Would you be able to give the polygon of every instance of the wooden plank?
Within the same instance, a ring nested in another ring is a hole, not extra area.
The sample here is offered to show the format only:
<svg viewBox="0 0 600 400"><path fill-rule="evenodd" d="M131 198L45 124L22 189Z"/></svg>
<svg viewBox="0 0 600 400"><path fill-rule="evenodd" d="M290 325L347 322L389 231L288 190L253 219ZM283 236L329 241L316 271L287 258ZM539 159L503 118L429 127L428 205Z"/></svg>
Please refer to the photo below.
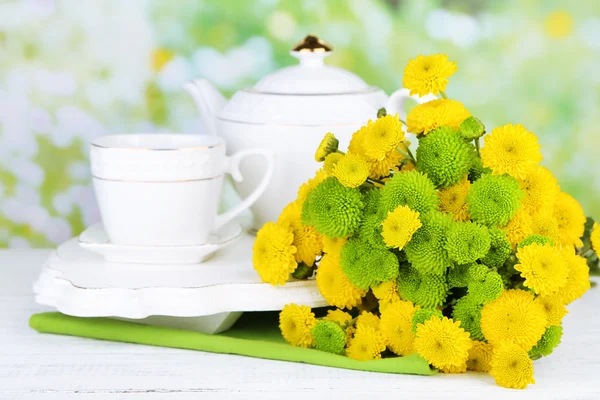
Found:
<svg viewBox="0 0 600 400"><path fill-rule="evenodd" d="M572 305L564 321L565 335L561 345L552 356L535 362L535 384L524 391L508 391L496 386L489 375L474 373L428 377L369 373L233 356L97 341L87 339L38 334L27 326L30 314L45 310L34 303L30 286L48 252L39 250L19 251L0 251L0 383L0 399L70 399L76 397L80 399L142 398L147 399L235 398L288 399L319 397L325 393L331 398L344 398L391 396L412 399L458 398L462 399L503 396L522 398L585 399L600 398L600 382L594 375L600 364L600 319L594 318L600 299L599 289L593 289Z"/></svg>

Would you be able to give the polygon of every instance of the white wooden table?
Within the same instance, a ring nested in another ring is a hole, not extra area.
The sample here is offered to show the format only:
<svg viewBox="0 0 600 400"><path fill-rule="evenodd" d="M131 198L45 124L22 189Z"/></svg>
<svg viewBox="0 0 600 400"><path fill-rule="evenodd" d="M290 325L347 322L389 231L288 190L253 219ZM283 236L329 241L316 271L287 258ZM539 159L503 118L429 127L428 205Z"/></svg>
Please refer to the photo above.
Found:
<svg viewBox="0 0 600 400"><path fill-rule="evenodd" d="M46 310L33 302L31 285L49 252L45 250L2 250L0 254L0 399L139 399L257 398L264 399L358 398L367 399L382 397L393 399L470 399L487 400L491 398L580 399L600 399L600 288L595 288L570 307L570 313L565 317L563 342L553 355L535 362L535 384L523 391L508 390L497 387L490 375L473 373L427 377L359 372L294 363L262 360L253 358L99 341L74 337L40 334L27 327L30 314Z"/></svg>

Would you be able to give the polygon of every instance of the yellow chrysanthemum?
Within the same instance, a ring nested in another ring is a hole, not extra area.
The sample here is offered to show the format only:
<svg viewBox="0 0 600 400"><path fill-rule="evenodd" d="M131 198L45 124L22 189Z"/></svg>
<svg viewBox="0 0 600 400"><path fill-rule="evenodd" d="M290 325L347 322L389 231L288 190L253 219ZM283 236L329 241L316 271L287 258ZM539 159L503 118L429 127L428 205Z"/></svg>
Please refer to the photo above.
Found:
<svg viewBox="0 0 600 400"><path fill-rule="evenodd" d="M494 378L498 385L507 388L524 389L527 385L535 383L533 376L533 364L526 350L515 344L507 343L494 348L492 358L490 362L491 368L490 373Z"/></svg>
<svg viewBox="0 0 600 400"><path fill-rule="evenodd" d="M379 329L380 321L379 317L372 313L367 311L362 311L358 317L357 318L356 323L356 327L365 326L371 327L376 330L378 330Z"/></svg>
<svg viewBox="0 0 600 400"><path fill-rule="evenodd" d="M550 239L553 243L558 245L560 242L560 234L557 220L555 219L553 214L552 209L545 209L533 215L531 222L531 226L533 234L542 235Z"/></svg>
<svg viewBox="0 0 600 400"><path fill-rule="evenodd" d="M403 142L405 138L402 126L397 115L387 115L373 121L369 121L366 127L362 132L364 136L362 143L363 150L366 158L380 161L384 159L388 153L396 149Z"/></svg>
<svg viewBox="0 0 600 400"><path fill-rule="evenodd" d="M377 359L381 359L381 354L386 348L384 337L381 333L370 326L362 325L357 327L354 336L350 341L349 345L346 351L347 357L357 360L363 361Z"/></svg>
<svg viewBox="0 0 600 400"><path fill-rule="evenodd" d="M554 208L554 216L557 221L560 234L560 240L562 245L571 246L582 247L583 245L581 238L584 234L586 218L584 211L578 201L568 194L564 192L560 192L557 196L556 202Z"/></svg>
<svg viewBox="0 0 600 400"><path fill-rule="evenodd" d="M545 295L550 295L556 292L567 283L568 270L567 266L562 257L559 249L549 244L542 245L537 243L533 243L524 247L519 248L516 253L519 263L514 266L515 270L519 271L521 276L525 279L524 286L532 289L536 294Z"/></svg>
<svg viewBox="0 0 600 400"><path fill-rule="evenodd" d="M390 350L396 354L402 356L414 353L414 345L415 335L412 329L412 320L414 313L417 309L412 302L400 300L389 304L381 311L380 325L380 329Z"/></svg>
<svg viewBox="0 0 600 400"><path fill-rule="evenodd" d="M340 159L344 157L344 154L336 152L328 155L325 159L323 166L323 168L325 171L329 176L333 176L334 167Z"/></svg>
<svg viewBox="0 0 600 400"><path fill-rule="evenodd" d="M380 302L380 308L382 308L382 303L386 304L401 300L400 299L398 292L397 280L395 279L389 280L391 281L384 282L377 286L372 288L372 291L375 296Z"/></svg>
<svg viewBox="0 0 600 400"><path fill-rule="evenodd" d="M557 196L560 191L560 187L557 182L557 180L551 172L546 167L538 166L533 168L531 172L523 179L519 180L521 190L525 193L524 199L522 201L523 206L532 216L543 210L552 210Z"/></svg>
<svg viewBox="0 0 600 400"><path fill-rule="evenodd" d="M279 316L279 326L283 337L290 345L301 347L310 347L314 345L314 340L312 334L312 330L317 322L315 316L311 311L310 307L306 306L300 306L296 304L285 305Z"/></svg>
<svg viewBox="0 0 600 400"><path fill-rule="evenodd" d="M458 366L451 366L443 368L440 368L440 372L448 374L452 374L465 373L467 370L467 366L466 362Z"/></svg>
<svg viewBox="0 0 600 400"><path fill-rule="evenodd" d="M401 169L404 172L414 170L416 170L416 165L412 162L408 162L404 164Z"/></svg>
<svg viewBox="0 0 600 400"><path fill-rule="evenodd" d="M547 296L540 296L536 297L534 301L539 302L542 306L546 315L547 322L545 327L556 326L560 325L563 318L568 312L560 297L553 295Z"/></svg>
<svg viewBox="0 0 600 400"><path fill-rule="evenodd" d="M342 158L334 165L332 175L344 186L352 188L358 187L366 181L369 175L369 166L366 160L363 156L356 154L349 153L342 156Z"/></svg>
<svg viewBox="0 0 600 400"><path fill-rule="evenodd" d="M573 247L566 247L561 250L561 255L567 266L568 271L567 282L554 296L560 299L562 303L566 305L579 298L590 288L589 269L585 258L575 254Z"/></svg>
<svg viewBox="0 0 600 400"><path fill-rule="evenodd" d="M543 158L540 149L537 137L532 133L528 131L520 124L514 125L508 124L494 129L491 134L484 137L484 145L481 151L481 155L483 166L491 168L494 174L507 174L519 179L525 179L534 169Z"/></svg>
<svg viewBox="0 0 600 400"><path fill-rule="evenodd" d="M454 185L439 190L440 204L441 211L453 214L454 218L458 221L463 222L468 221L469 217L467 207L465 200L471 185L471 184L466 175L465 178L460 182Z"/></svg>
<svg viewBox="0 0 600 400"><path fill-rule="evenodd" d="M485 304L481 312L481 328L486 340L494 346L498 346L505 343L514 343L528 351L539 341L546 329L546 315L541 304L534 302L534 297L532 293L522 290L512 289L504 291L496 300Z"/></svg>
<svg viewBox="0 0 600 400"><path fill-rule="evenodd" d="M323 250L324 252L329 254L333 253L338 255L339 256L341 249L347 241L347 239L343 238L329 238L325 236L323 236Z"/></svg>
<svg viewBox="0 0 600 400"><path fill-rule="evenodd" d="M348 322L352 320L352 316L350 314L339 309L334 309L336 310L328 310L327 315L322 319L338 323L341 326L343 326Z"/></svg>
<svg viewBox="0 0 600 400"><path fill-rule="evenodd" d="M448 56L444 54L434 54L436 55L423 56L419 55L408 63L404 71L403 86L410 90L410 95L418 94L421 97L430 93L437 95L440 91L444 91L448 82L448 78L454 74L458 69L456 63L448 60Z"/></svg>
<svg viewBox="0 0 600 400"><path fill-rule="evenodd" d="M288 222L280 223L267 222L258 232L253 247L253 254L252 258L254 269L257 271L263 282L267 282L273 285L282 285L286 283L290 274L296 269L297 265L295 254L297 250L293 243L294 240L293 229Z"/></svg>
<svg viewBox="0 0 600 400"><path fill-rule="evenodd" d="M398 150L394 149L386 154L386 156L381 160L368 159L367 161L369 166L369 177L373 179L380 179L389 176L391 172L399 171L399 166L404 158L404 157Z"/></svg>
<svg viewBox="0 0 600 400"><path fill-rule="evenodd" d="M370 158L365 154L363 143L368 132L367 126L364 126L353 134L348 149L348 153L363 155L367 160L369 167L369 177L373 179L379 179L390 175L390 171L398 171L402 160L404 159L404 156L395 148L386 153L385 157L380 160ZM408 146L411 144L407 141L403 142Z"/></svg>
<svg viewBox="0 0 600 400"><path fill-rule="evenodd" d="M503 229L507 233L507 237L509 241L513 247L517 245L527 237L533 234L532 226L532 219L528 212L522 207L517 211L513 217Z"/></svg>
<svg viewBox="0 0 600 400"><path fill-rule="evenodd" d="M415 106L409 113L407 117L407 124L408 132L424 135L437 128L443 126L448 126L457 129L463 121L471 115L469 111L465 108L463 104L457 101L448 99L438 99Z"/></svg>
<svg viewBox="0 0 600 400"><path fill-rule="evenodd" d="M298 219L301 213L302 205L300 201L296 200L288 204L281 212L278 218L277 222L282 224L286 223L290 223Z"/></svg>
<svg viewBox="0 0 600 400"><path fill-rule="evenodd" d="M345 331L346 333L346 346L349 346L350 343L353 338L356 331L356 327L353 325L349 326L348 326Z"/></svg>
<svg viewBox="0 0 600 400"><path fill-rule="evenodd" d="M413 235L422 225L419 218L419 212L414 211L407 206L399 206L389 213L382 224L382 235L385 242L388 247L396 248L401 250L411 239Z"/></svg>
<svg viewBox="0 0 600 400"><path fill-rule="evenodd" d="M325 299L329 305L335 306L339 308L345 308L349 309L361 303L361 299L366 293L366 291L355 287L346 277L341 268L339 255L334 253L326 253L319 263L316 273L316 283L321 294Z"/></svg>
<svg viewBox="0 0 600 400"><path fill-rule="evenodd" d="M461 367L467 361L472 342L470 338L470 334L460 327L460 323L446 317L441 318L434 316L417 327L416 337L414 344L417 353L437 368Z"/></svg>
<svg viewBox="0 0 600 400"><path fill-rule="evenodd" d="M328 177L328 176L324 169L319 169L316 173L314 177L310 179L299 187L298 192L298 198L297 198L300 203L303 203L314 188Z"/></svg>
<svg viewBox="0 0 600 400"><path fill-rule="evenodd" d="M292 244L296 247L295 259L298 263L303 262L312 268L317 255L320 255L323 249L323 236L319 234L313 226L304 225L301 221L301 214L302 204L297 200L287 205L279 216L278 223L289 223L293 230L294 239Z"/></svg>
<svg viewBox="0 0 600 400"><path fill-rule="evenodd" d="M472 371L485 372L489 372L491 368L490 363L492 357L493 351L493 346L489 343L484 342L480 341L473 341L473 345L469 352L469 356L467 362L467 369Z"/></svg>
<svg viewBox="0 0 600 400"><path fill-rule="evenodd" d="M590 243L592 248L597 254L600 253L600 225L596 221L593 226L593 229L590 238Z"/></svg>
<svg viewBox="0 0 600 400"><path fill-rule="evenodd" d="M363 146L363 143L368 130L367 125L363 125L363 126L353 133L348 147L348 152L350 153L362 155L366 157Z"/></svg>
<svg viewBox="0 0 600 400"><path fill-rule="evenodd" d="M338 139L329 131L322 140L317 149L315 153L315 160L318 162L323 162L328 155L337 151L339 143Z"/></svg>

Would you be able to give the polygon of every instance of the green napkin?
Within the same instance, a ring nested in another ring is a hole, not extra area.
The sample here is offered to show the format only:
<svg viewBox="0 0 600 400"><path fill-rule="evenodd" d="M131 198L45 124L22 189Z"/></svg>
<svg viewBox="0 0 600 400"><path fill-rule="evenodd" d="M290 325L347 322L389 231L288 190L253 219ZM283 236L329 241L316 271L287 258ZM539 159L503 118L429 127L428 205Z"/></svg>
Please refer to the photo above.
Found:
<svg viewBox="0 0 600 400"><path fill-rule="evenodd" d="M281 337L278 327L278 313L245 313L231 330L213 335L178 329L151 326L106 318L86 318L74 317L54 312L34 314L29 321L31 327L39 332L78 336L97 339L203 351L218 353L242 355L267 359L291 361L356 370L405 374L430 375L435 374L426 361L416 354L404 357L398 357L367 361L358 361L342 356L311 349L300 348L289 345Z"/></svg>

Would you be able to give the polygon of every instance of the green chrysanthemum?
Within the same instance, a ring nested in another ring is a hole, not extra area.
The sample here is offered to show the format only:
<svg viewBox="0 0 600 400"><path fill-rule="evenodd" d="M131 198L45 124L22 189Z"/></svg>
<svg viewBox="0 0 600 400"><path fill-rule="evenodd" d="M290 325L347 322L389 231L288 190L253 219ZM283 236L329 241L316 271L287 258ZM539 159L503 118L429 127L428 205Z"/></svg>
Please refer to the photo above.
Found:
<svg viewBox="0 0 600 400"><path fill-rule="evenodd" d="M391 252L385 249L378 249L374 248L369 244L357 238L352 238L342 247L340 260L342 271L350 282L358 288L366 290L379 284L394 279L398 276L399 266L397 257Z"/></svg>
<svg viewBox="0 0 600 400"><path fill-rule="evenodd" d="M457 183L468 173L472 165L475 154L475 149L473 145L465 141L453 128L447 127L440 127L420 139L416 154L417 158L417 168L426 174L436 186L444 188Z"/></svg>
<svg viewBox="0 0 600 400"><path fill-rule="evenodd" d="M545 332L542 337L538 342L529 352L530 357L547 356L551 354L556 347L560 344L563 332L562 326L550 326Z"/></svg>
<svg viewBox="0 0 600 400"><path fill-rule="evenodd" d="M319 350L335 354L343 354L346 343L346 332L335 322L327 320L319 320L313 329L312 332L316 349Z"/></svg>
<svg viewBox="0 0 600 400"><path fill-rule="evenodd" d="M460 288L467 287L468 283L470 279L470 268L476 263L472 263L468 264L455 265L451 266L448 272L447 279L449 288Z"/></svg>
<svg viewBox="0 0 600 400"><path fill-rule="evenodd" d="M485 265L483 265L475 263L471 263L470 265L469 263L468 278L468 282L475 280L480 281L484 281L489 270Z"/></svg>
<svg viewBox="0 0 600 400"><path fill-rule="evenodd" d="M473 262L480 258L484 257L490 249L491 239L487 228L481 225L471 222L454 222L451 225L447 235L447 239L445 247L451 260L459 264L465 264Z"/></svg>
<svg viewBox="0 0 600 400"><path fill-rule="evenodd" d="M437 309L429 308L425 308L423 309L417 309L413 315L412 324L412 331L416 333L417 325L422 324L426 321L430 319L431 317L436 316L442 319L443 315L441 311Z"/></svg>
<svg viewBox="0 0 600 400"><path fill-rule="evenodd" d="M455 321L460 321L461 327L471 335L471 339L479 340L483 340L484 336L481 330L481 310L483 305L469 295L467 295L457 301L453 308L452 317Z"/></svg>
<svg viewBox="0 0 600 400"><path fill-rule="evenodd" d="M504 285L503 280L499 273L492 271L488 271L482 279L477 279L473 277L471 279L468 283L468 294L475 300L483 304L494 300L499 297L504 290Z"/></svg>
<svg viewBox="0 0 600 400"><path fill-rule="evenodd" d="M525 247L531 244L536 243L542 245L548 244L553 245L553 244L552 240L545 236L537 234L535 234L527 237L516 247L520 248Z"/></svg>
<svg viewBox="0 0 600 400"><path fill-rule="evenodd" d="M330 238L347 237L354 233L358 227L361 221L364 205L360 191L356 189L343 186L337 179L330 177L321 182L308 196L303 205L302 212L302 222L306 225L311 225L315 227L318 232Z"/></svg>
<svg viewBox="0 0 600 400"><path fill-rule="evenodd" d="M411 239L404 248L408 260L412 266L421 272L442 275L452 263L445 247L446 243L446 236L449 228L454 221L451 215L442 213L438 211L431 211L420 216L422 225L413 235Z"/></svg>
<svg viewBox="0 0 600 400"><path fill-rule="evenodd" d="M474 157L473 162L471 168L469 172L468 179L472 182L474 182L481 178L481 176L482 176L486 174L491 174L492 170L490 168L484 167L480 157Z"/></svg>
<svg viewBox="0 0 600 400"><path fill-rule="evenodd" d="M512 246L511 245L507 238L506 232L497 228L490 228L489 232L491 239L491 245L487 254L482 258L482 262L489 267L498 268L503 265L510 255Z"/></svg>
<svg viewBox="0 0 600 400"><path fill-rule="evenodd" d="M396 173L381 189L381 209L386 213L395 209L401 205L405 205L412 209L422 214L428 211L439 209L439 197L434 185L427 176L416 170L402 172Z"/></svg>
<svg viewBox="0 0 600 400"><path fill-rule="evenodd" d="M365 216L370 215L374 215L378 213L380 205L381 195L380 191L377 189L369 189L362 193L364 206L363 213Z"/></svg>
<svg viewBox="0 0 600 400"><path fill-rule="evenodd" d="M472 116L470 116L461 123L459 127L459 132L461 137L468 140L473 140L482 136L485 132L485 128L483 124L482 124L480 120Z"/></svg>
<svg viewBox="0 0 600 400"><path fill-rule="evenodd" d="M364 216L362 221L358 229L358 236L362 241L366 242L375 247L383 249L387 249L387 246L381 234L382 230L382 225L383 219L380 214L372 214Z"/></svg>
<svg viewBox="0 0 600 400"><path fill-rule="evenodd" d="M444 276L429 274L421 274L414 268L409 265L405 265L400 268L398 276L398 290L400 297L424 308L434 308L443 304L448 293L448 287Z"/></svg>
<svg viewBox="0 0 600 400"><path fill-rule="evenodd" d="M488 226L503 226L507 224L519 207L524 194L520 188L517 180L507 175L496 175L486 174L472 184L469 192L466 198L468 212L472 220Z"/></svg>

